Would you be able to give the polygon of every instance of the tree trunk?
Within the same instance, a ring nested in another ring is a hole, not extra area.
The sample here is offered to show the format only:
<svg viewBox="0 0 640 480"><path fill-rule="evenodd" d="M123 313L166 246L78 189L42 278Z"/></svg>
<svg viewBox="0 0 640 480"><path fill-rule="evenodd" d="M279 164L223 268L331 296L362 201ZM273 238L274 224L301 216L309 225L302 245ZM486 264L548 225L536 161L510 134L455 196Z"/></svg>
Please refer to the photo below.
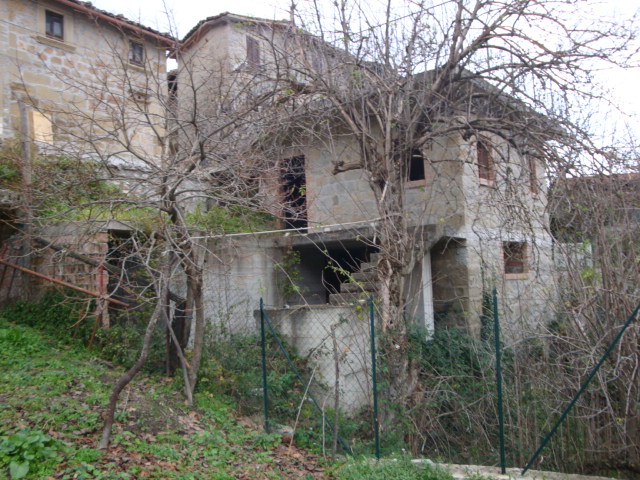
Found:
<svg viewBox="0 0 640 480"><path fill-rule="evenodd" d="M390 428L394 425L397 413L408 407L410 399L415 391L417 383L417 369L409 356L409 342L407 321L403 314L403 306L405 301L403 289L404 272L412 243L409 239L404 208L404 189L400 187L404 179L402 169L396 166L403 160L395 157L378 160L378 164L387 166L374 173L371 178L385 178L385 183L371 180L371 187L375 192L381 219L379 224L380 238L379 250L380 260L378 267L378 306L379 324L382 331L381 352L388 369L389 387L387 393L388 405L381 413L381 428Z"/></svg>
<svg viewBox="0 0 640 480"><path fill-rule="evenodd" d="M168 283L164 282L163 288L146 328L142 349L139 357L135 364L123 375L113 387L106 413L105 414L105 422L101 438L98 447L100 449L106 449L109 444L118 399L121 392L131 381L140 370L146 361L150 349L153 332L159 318L165 307L161 299L166 297Z"/></svg>
<svg viewBox="0 0 640 480"><path fill-rule="evenodd" d="M189 372L189 380L192 396L194 392L198 377L198 373L201 362L204 343L205 323L202 293L203 288L202 283L202 268L195 266L190 269L188 284L193 293L194 302L193 305L194 310L191 316L195 321L195 325L193 341L193 351L191 365Z"/></svg>

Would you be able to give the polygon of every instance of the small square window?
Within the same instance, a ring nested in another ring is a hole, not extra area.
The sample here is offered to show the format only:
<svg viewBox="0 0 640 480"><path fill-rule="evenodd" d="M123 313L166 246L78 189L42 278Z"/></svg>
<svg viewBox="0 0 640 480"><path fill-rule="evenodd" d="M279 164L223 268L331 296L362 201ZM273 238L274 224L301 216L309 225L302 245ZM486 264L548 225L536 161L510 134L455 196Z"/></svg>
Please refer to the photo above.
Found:
<svg viewBox="0 0 640 480"><path fill-rule="evenodd" d="M46 36L61 40L65 39L64 38L64 19L63 15L47 10L45 12L45 32Z"/></svg>
<svg viewBox="0 0 640 480"><path fill-rule="evenodd" d="M503 250L504 272L506 274L524 274L528 272L527 255L527 244L524 242L503 242Z"/></svg>
<svg viewBox="0 0 640 480"><path fill-rule="evenodd" d="M478 175L481 182L486 184L491 182L495 179L494 170L494 164L491 151L491 147L487 144L485 140L478 140L476 143Z"/></svg>
<svg viewBox="0 0 640 480"><path fill-rule="evenodd" d="M144 65L145 58L144 57L144 48L142 44L138 42L134 41L130 41L129 56L129 63L140 66Z"/></svg>

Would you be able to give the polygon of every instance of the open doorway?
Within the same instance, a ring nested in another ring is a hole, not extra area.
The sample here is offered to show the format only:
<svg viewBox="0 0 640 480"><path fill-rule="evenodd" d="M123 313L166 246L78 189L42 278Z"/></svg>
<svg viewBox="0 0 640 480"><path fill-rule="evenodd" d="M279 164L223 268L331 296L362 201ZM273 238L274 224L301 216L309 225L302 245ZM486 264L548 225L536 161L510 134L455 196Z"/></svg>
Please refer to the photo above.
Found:
<svg viewBox="0 0 640 480"><path fill-rule="evenodd" d="M352 275L361 271L362 264L370 261L371 255L375 250L370 247L361 245L351 245L336 244L332 245L323 245L321 249L316 245L293 247L299 257L299 264L297 268L300 275L298 281L299 293L293 298L287 298L286 302L290 304L328 304L332 295L337 295L344 292L343 284L354 281ZM375 271L370 274L375 275Z"/></svg>

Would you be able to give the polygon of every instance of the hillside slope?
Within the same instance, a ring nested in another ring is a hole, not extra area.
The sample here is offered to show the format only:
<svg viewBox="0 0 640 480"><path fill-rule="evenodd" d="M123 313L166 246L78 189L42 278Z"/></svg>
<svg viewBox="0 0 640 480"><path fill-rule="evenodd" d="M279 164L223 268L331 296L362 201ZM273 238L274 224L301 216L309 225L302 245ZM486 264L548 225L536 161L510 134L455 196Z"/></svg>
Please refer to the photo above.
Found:
<svg viewBox="0 0 640 480"><path fill-rule="evenodd" d="M207 394L198 395L196 409L188 409L172 380L155 377L140 377L122 393L112 445L106 453L95 449L102 422L101 417L112 383L123 371L81 349L53 343L36 330L0 318L0 478L49 478L60 479L105 478L196 479L325 478L319 457L283 444L280 436L263 434L251 421L235 419L229 407Z"/></svg>

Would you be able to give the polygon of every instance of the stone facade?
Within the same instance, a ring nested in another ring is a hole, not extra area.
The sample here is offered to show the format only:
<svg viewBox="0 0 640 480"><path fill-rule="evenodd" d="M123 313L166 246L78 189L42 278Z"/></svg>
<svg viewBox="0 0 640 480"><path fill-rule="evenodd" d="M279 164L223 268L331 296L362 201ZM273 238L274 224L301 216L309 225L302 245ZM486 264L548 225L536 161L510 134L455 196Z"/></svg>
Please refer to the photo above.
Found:
<svg viewBox="0 0 640 480"><path fill-rule="evenodd" d="M119 167L122 189L137 194L141 184L137 179L160 161L163 146L159 139L164 133L167 51L173 44L172 38L124 18L93 8L90 3L73 0L1 0L0 8L5 27L0 30L0 143L10 143L26 133L31 144L41 157L52 156L98 162L105 167ZM104 222L64 222L39 229L38 235L64 249L70 249L99 262L105 261L112 228ZM63 252L40 247L27 264L38 272L95 292L105 288L108 279L100 278L97 268L70 257ZM2 273L2 301L19 297L21 276L10 272ZM24 256L12 231L3 232L2 239L7 248L5 259L21 264ZM21 224L20 212L15 210L22 200L14 194L2 203L2 215L9 215L11 225ZM45 285L45 281L32 279L35 285Z"/></svg>
<svg viewBox="0 0 640 480"><path fill-rule="evenodd" d="M21 132L19 102L25 102L28 112L28 131L41 152L80 156L84 158L106 159L115 153L124 150L122 144L128 142L140 157L157 162L162 150L151 128L142 118L157 119L155 127L162 131L164 114L161 98L166 92L166 52L172 43L169 37L118 16L111 15L96 9L85 3L73 0L3 0L0 4L0 13L5 20L4 27L0 33L0 139L16 138Z"/></svg>

